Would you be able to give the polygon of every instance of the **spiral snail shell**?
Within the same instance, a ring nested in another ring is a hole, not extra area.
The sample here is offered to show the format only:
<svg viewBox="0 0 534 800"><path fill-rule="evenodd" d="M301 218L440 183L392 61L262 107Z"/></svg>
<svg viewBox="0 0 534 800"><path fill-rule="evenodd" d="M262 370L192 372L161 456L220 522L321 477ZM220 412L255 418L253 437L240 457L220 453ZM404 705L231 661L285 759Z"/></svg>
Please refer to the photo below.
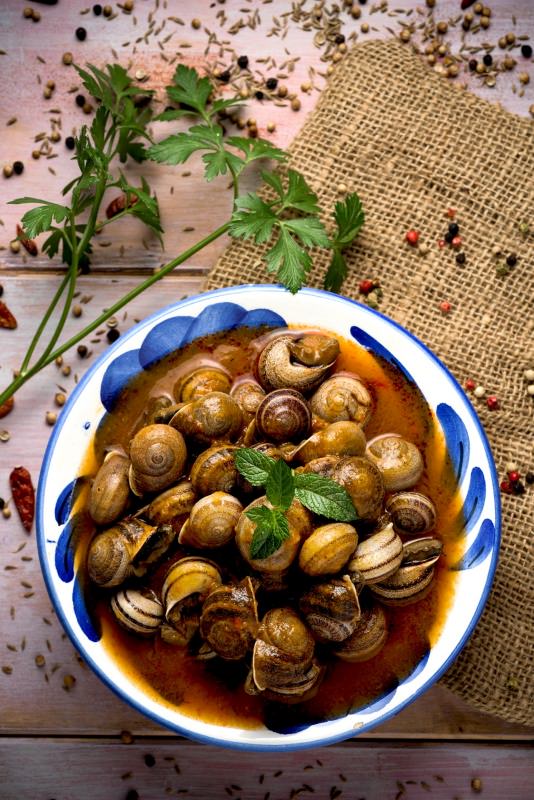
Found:
<svg viewBox="0 0 534 800"><path fill-rule="evenodd" d="M176 481L183 473L187 455L186 445L182 435L177 431L167 425L153 424L141 428L131 441L130 448L130 467L129 476L130 486L134 494L141 496L146 493L158 492L166 488Z"/></svg>

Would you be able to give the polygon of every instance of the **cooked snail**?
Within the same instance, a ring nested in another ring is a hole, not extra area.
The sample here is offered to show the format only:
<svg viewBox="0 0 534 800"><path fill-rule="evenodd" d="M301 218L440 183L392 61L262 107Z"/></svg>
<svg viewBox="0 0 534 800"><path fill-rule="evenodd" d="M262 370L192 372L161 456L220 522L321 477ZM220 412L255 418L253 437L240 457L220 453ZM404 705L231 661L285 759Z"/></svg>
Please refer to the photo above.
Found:
<svg viewBox="0 0 534 800"><path fill-rule="evenodd" d="M435 565L442 552L442 544L439 540L432 537L425 537L404 543L402 562L396 572L372 586L371 591L380 601L390 605L407 605L418 601L424 597L429 589L433 579Z"/></svg>
<svg viewBox="0 0 534 800"><path fill-rule="evenodd" d="M211 366L209 367L200 367L185 375L176 382L173 391L174 396L178 402L188 403L212 392L220 392L229 393L231 385L231 380L227 371L217 366Z"/></svg>
<svg viewBox="0 0 534 800"><path fill-rule="evenodd" d="M242 413L236 401L228 394L217 391L205 395L194 401L187 403L176 412L168 424L184 435L202 443L211 443L217 441L231 441L237 438L241 430L242 424Z"/></svg>
<svg viewBox="0 0 534 800"><path fill-rule="evenodd" d="M162 589L162 600L165 611L166 620L174 629L182 645L188 644L199 628L202 606L207 596L218 586L222 584L222 578L217 565L207 559L194 557L186 557L172 564L167 572Z"/></svg>
<svg viewBox="0 0 534 800"><path fill-rule="evenodd" d="M354 554L347 567L349 574L353 572L367 584L375 583L383 580L398 570L401 564L403 556L403 543L390 522L385 528L359 543Z"/></svg>
<svg viewBox="0 0 534 800"><path fill-rule="evenodd" d="M253 419L259 406L266 394L260 383L251 375L245 375L236 379L232 385L229 393L238 404L243 414L243 419L248 423Z"/></svg>
<svg viewBox="0 0 534 800"><path fill-rule="evenodd" d="M107 453L102 464L99 469L92 484L89 501L89 512L96 525L109 525L125 514L130 498L130 490L128 478L130 462L124 451L114 449Z"/></svg>
<svg viewBox="0 0 534 800"><path fill-rule="evenodd" d="M259 625L254 586L251 577L247 577L237 585L223 585L216 588L210 593L204 603L200 623L200 633L217 655L228 660L236 660L244 658L248 652L252 649Z"/></svg>
<svg viewBox="0 0 534 800"><path fill-rule="evenodd" d="M350 373L338 373L323 382L310 399L310 407L314 415L320 419L329 423L345 420L349 420L358 423L361 427L365 426L371 416L373 403L370 393L364 383L357 375Z"/></svg>
<svg viewBox="0 0 534 800"><path fill-rule="evenodd" d="M355 528L348 523L336 522L317 527L306 540L301 548L298 561L300 569L308 575L315 576L333 574L342 570L357 547L358 537Z"/></svg>
<svg viewBox="0 0 534 800"><path fill-rule="evenodd" d="M349 494L360 519L368 521L377 520L381 513L385 494L384 484L380 470L371 461L363 457L351 456L342 458L333 469L332 478L343 486Z"/></svg>
<svg viewBox="0 0 534 800"><path fill-rule="evenodd" d="M235 537L235 529L243 508L239 500L229 493L217 491L198 500L192 508L188 519L182 528L179 537L179 543L196 548L217 548L229 543Z"/></svg>
<svg viewBox="0 0 534 800"><path fill-rule="evenodd" d="M300 392L292 389L285 388L272 391L261 402L256 412L255 420L257 435L276 442L286 442L307 436L311 422L311 414L307 401Z"/></svg>
<svg viewBox="0 0 534 800"><path fill-rule="evenodd" d="M385 644L388 634L386 615L380 605L375 604L370 607L363 609L360 618L356 621L353 631L349 637L342 642L334 651L336 655L344 661L355 662L361 662L371 659L381 651Z"/></svg>
<svg viewBox="0 0 534 800"><path fill-rule="evenodd" d="M202 496L218 491L231 492L238 480L238 473L234 459L234 454L238 449L236 445L224 444L218 444L210 447L200 453L192 465L190 475L192 486L198 495Z"/></svg>
<svg viewBox="0 0 534 800"><path fill-rule="evenodd" d="M338 456L361 456L365 453L366 443L365 435L358 424L348 421L338 421L330 424L307 439L295 448L291 453L291 459L301 464L305 464L313 460L333 455Z"/></svg>
<svg viewBox="0 0 534 800"><path fill-rule="evenodd" d="M156 633L160 627L163 619L163 607L154 591L150 589L130 589L120 589L111 599L111 608L113 613L120 625L130 632L143 636L150 636Z"/></svg>
<svg viewBox="0 0 534 800"><path fill-rule="evenodd" d="M160 491L166 488L176 481L183 473L187 456L187 452L183 436L176 430L166 425L154 424L141 428L131 441L130 448L130 464L129 478L132 491L137 495Z"/></svg>
<svg viewBox="0 0 534 800"><path fill-rule="evenodd" d="M398 434L391 433L378 436L368 442L366 451L367 457L377 465L381 472L385 487L387 491L395 491L412 488L420 480L424 467L423 459L420 452L416 445L408 441Z"/></svg>
<svg viewBox="0 0 534 800"><path fill-rule="evenodd" d="M434 528L436 523L436 509L431 499L425 495L417 492L400 492L391 496L386 503L386 511L389 515L396 531L402 534L423 534Z"/></svg>
<svg viewBox="0 0 534 800"><path fill-rule="evenodd" d="M197 499L197 496L193 489L191 481L185 480L180 482L176 485L166 490L153 499L144 513L147 520L155 524L172 523L178 518L190 512Z"/></svg>
<svg viewBox="0 0 534 800"><path fill-rule="evenodd" d="M340 642L350 636L360 615L360 608L358 596L355 586L348 575L344 575L341 579L334 578L324 583L318 583L302 596L299 603L300 609L307 623L318 641L325 642Z"/></svg>
<svg viewBox="0 0 534 800"><path fill-rule="evenodd" d="M292 352L290 346L294 341L293 337L286 335L281 335L268 343L262 351L258 363L258 376L263 387L268 391L283 388L290 388L303 392L308 392L314 389L333 366L333 362L316 366L309 366L299 362Z"/></svg>

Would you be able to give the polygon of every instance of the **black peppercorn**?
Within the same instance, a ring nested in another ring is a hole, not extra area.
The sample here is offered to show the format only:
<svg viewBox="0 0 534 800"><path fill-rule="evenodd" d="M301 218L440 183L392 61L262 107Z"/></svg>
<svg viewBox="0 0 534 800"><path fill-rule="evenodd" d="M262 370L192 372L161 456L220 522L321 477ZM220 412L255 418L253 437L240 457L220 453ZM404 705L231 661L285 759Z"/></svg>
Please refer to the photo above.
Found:
<svg viewBox="0 0 534 800"><path fill-rule="evenodd" d="M339 45L345 42L345 36L342 34L337 34L335 37L335 43Z"/></svg>
<svg viewBox="0 0 534 800"><path fill-rule="evenodd" d="M517 263L517 255L514 253L512 253L508 255L506 259L506 263L508 267L514 267Z"/></svg>
<svg viewBox="0 0 534 800"><path fill-rule="evenodd" d="M75 147L75 141L74 137L71 136L67 136L65 140L65 145L69 150L73 150Z"/></svg>
<svg viewBox="0 0 534 800"><path fill-rule="evenodd" d="M445 234L444 238L445 242L449 244L451 244L454 237L454 234L453 234L449 231Z"/></svg>
<svg viewBox="0 0 534 800"><path fill-rule="evenodd" d="M470 71L474 72L476 69L478 64L477 60L473 58L469 60L469 67Z"/></svg>
<svg viewBox="0 0 534 800"><path fill-rule="evenodd" d="M261 100L264 98L264 94L261 90L257 90L255 93L255 95L256 99Z"/></svg>
<svg viewBox="0 0 534 800"><path fill-rule="evenodd" d="M461 252L456 255L456 263L461 266L465 264L466 262L466 258L465 253Z"/></svg>
<svg viewBox="0 0 534 800"><path fill-rule="evenodd" d="M4 292L3 284L2 286L0 283L0 296L1 298Z"/></svg>
<svg viewBox="0 0 534 800"><path fill-rule="evenodd" d="M359 4L361 5L365 5L367 2L367 0L359 0Z"/></svg>
<svg viewBox="0 0 534 800"><path fill-rule="evenodd" d="M528 471L525 476L525 480L528 485L532 485L534 482L534 472L530 471Z"/></svg>
<svg viewBox="0 0 534 800"><path fill-rule="evenodd" d="M237 62L238 66L242 69L246 69L248 67L249 61L248 56L244 55L238 57Z"/></svg>
<svg viewBox="0 0 534 800"><path fill-rule="evenodd" d="M2 498L0 498L0 510L2 510L5 506L5 500Z"/></svg>
<svg viewBox="0 0 534 800"><path fill-rule="evenodd" d="M13 164L13 171L18 175L22 174L24 170L24 166L23 162L19 161L15 161Z"/></svg>
<svg viewBox="0 0 534 800"><path fill-rule="evenodd" d="M266 82L266 88L269 90L274 90L276 89L278 84L278 80L275 78L269 78Z"/></svg>
<svg viewBox="0 0 534 800"><path fill-rule="evenodd" d="M76 105L80 107L81 108L85 105L86 101L86 99L84 95L80 94L77 94L75 99Z"/></svg>
<svg viewBox="0 0 534 800"><path fill-rule="evenodd" d="M533 50L531 46L527 44L523 44L521 48L521 53L524 58L531 58L533 53Z"/></svg>
<svg viewBox="0 0 534 800"><path fill-rule="evenodd" d="M492 66L493 62L493 58L492 58L491 54L485 54L482 59L485 66L488 67Z"/></svg>
<svg viewBox="0 0 534 800"><path fill-rule="evenodd" d="M146 766L148 767L152 767L155 765L156 761L155 757L151 754L146 754L144 757L144 761Z"/></svg>
<svg viewBox="0 0 534 800"><path fill-rule="evenodd" d="M230 81L231 75L229 70L225 70L225 71L221 73L218 77L218 80L224 83L228 83Z"/></svg>
<svg viewBox="0 0 534 800"><path fill-rule="evenodd" d="M512 483L513 493L517 495L521 495L524 494L525 490L525 485L519 480Z"/></svg>
<svg viewBox="0 0 534 800"><path fill-rule="evenodd" d="M77 352L80 358L84 358L87 356L88 350L87 346L82 344L79 344L77 348Z"/></svg>
<svg viewBox="0 0 534 800"><path fill-rule="evenodd" d="M120 333L118 329L116 328L112 328L107 331L106 337L108 341L110 344L114 342L120 337Z"/></svg>
<svg viewBox="0 0 534 800"><path fill-rule="evenodd" d="M451 222L448 227L448 231L451 235L453 237L457 236L459 233L459 225L455 222Z"/></svg>
<svg viewBox="0 0 534 800"><path fill-rule="evenodd" d="M83 41L86 39L87 33L86 29L82 27L78 27L75 32L76 37L79 41Z"/></svg>
<svg viewBox="0 0 534 800"><path fill-rule="evenodd" d="M134 789L130 789L127 793L125 799L126 800L139 800L139 796L138 792Z"/></svg>
<svg viewBox="0 0 534 800"><path fill-rule="evenodd" d="M95 16L100 16L102 13L102 6L99 4L95 4L92 9Z"/></svg>

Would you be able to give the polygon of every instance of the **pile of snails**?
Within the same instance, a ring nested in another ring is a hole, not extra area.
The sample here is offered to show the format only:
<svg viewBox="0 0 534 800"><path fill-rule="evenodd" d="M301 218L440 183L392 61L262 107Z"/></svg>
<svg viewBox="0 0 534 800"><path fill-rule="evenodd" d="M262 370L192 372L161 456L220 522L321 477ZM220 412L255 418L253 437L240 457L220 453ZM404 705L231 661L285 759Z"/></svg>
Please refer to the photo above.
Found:
<svg viewBox="0 0 534 800"><path fill-rule="evenodd" d="M428 594L443 545L435 534L436 510L431 498L415 490L425 468L419 448L396 433L384 433L367 441L364 430L373 412L373 395L356 373L334 370L340 350L337 338L316 332L282 330L268 337L258 356L254 373L232 378L224 366L214 361L184 372L173 388L173 396L152 397L146 403L144 423L132 437L128 452L118 447L109 448L90 489L89 512L99 529L88 547L87 570L93 583L110 591L111 610L122 627L139 636L161 636L166 643L187 648L195 658L204 659L245 660L250 667L244 689L273 701L300 702L316 693L330 658L359 663L378 655L388 637L387 606L415 603ZM284 459L293 469L329 477L346 488L359 517L354 524L329 521L314 515L295 499L287 512L289 536L268 558L252 558L250 548L256 525L244 512L268 501L238 473L233 457L240 446L252 447L276 459ZM157 591L149 587L150 577L165 558L167 569Z"/></svg>

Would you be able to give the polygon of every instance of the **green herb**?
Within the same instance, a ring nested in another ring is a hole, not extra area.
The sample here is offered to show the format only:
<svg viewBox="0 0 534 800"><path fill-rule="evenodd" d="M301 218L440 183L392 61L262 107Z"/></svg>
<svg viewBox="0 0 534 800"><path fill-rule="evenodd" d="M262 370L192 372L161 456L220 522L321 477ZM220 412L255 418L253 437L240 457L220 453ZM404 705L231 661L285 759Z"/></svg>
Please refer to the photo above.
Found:
<svg viewBox="0 0 534 800"><path fill-rule="evenodd" d="M173 134L157 144L152 143L147 127L153 113L147 101L153 93L134 84L127 71L117 63L101 69L91 65L76 68L85 88L99 103L90 128L84 125L75 141L75 158L80 174L62 189L64 197L70 194L70 201L63 204L25 196L10 202L36 204L22 216L23 237L32 239L42 233L48 233L41 249L52 258L60 253L68 268L37 329L15 378L0 395L0 404L6 402L23 384L67 350L90 334L146 289L225 233L269 246L265 253L267 270L294 294L302 287L312 266L312 249L319 247L333 249L332 262L325 279L326 288L338 290L347 270L342 251L353 241L363 222L363 214L357 195L351 195L342 203L337 203L334 217L339 231L331 240L323 224L317 198L301 174L289 168L284 176L268 171L261 172L265 191L272 199L254 193L240 194L240 177L247 166L260 158L284 163L288 155L266 140L223 135L223 128L217 121L219 112L241 105L239 97L213 98L215 88L207 77L200 77L194 69L179 64L167 89L169 100L178 106L162 113L157 119L169 121L192 116L200 119L189 130ZM113 168L117 158L122 164L129 159L143 161L146 157L161 163L182 164L195 154L202 156L206 181L225 175L231 175L234 198L229 220L162 267L114 303L89 324L63 343L57 344L69 315L79 273L86 270L90 262L93 236L109 224L127 216L137 217L160 239L162 231L157 200L143 177L139 186L132 185L121 171ZM114 188L121 193L121 205L103 221L98 221L105 191ZM36 358L34 353L62 301L63 306L47 343Z"/></svg>
<svg viewBox="0 0 534 800"><path fill-rule="evenodd" d="M263 559L274 553L289 536L289 527L285 513L295 498L314 513L339 521L350 521L357 518L356 510L345 488L328 478L310 473L296 473L282 460L276 460L249 448L240 448L235 455L235 464L242 476L255 486L265 486L268 505L260 505L250 509L244 513L256 524L251 543L251 557L255 559Z"/></svg>

